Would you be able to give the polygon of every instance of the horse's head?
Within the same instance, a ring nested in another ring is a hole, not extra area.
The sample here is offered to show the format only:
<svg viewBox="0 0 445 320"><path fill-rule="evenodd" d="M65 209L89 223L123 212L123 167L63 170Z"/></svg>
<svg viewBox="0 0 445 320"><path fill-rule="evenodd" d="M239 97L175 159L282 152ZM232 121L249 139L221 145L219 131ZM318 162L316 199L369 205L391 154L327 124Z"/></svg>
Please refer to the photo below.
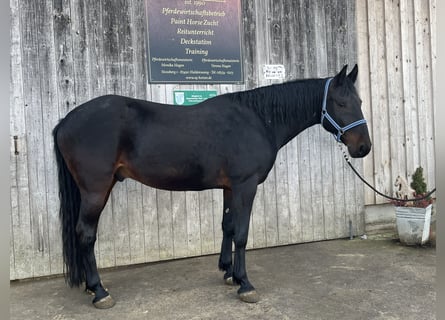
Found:
<svg viewBox="0 0 445 320"><path fill-rule="evenodd" d="M322 112L321 123L324 128L335 135L337 140L342 142L347 146L349 154L353 157L357 158L366 156L371 151L371 143L369 135L368 128L361 109L361 101L354 86L357 77L358 69L356 64L352 71L347 76L346 72L347 66L345 66L335 77L330 79L326 82L325 93Z"/></svg>

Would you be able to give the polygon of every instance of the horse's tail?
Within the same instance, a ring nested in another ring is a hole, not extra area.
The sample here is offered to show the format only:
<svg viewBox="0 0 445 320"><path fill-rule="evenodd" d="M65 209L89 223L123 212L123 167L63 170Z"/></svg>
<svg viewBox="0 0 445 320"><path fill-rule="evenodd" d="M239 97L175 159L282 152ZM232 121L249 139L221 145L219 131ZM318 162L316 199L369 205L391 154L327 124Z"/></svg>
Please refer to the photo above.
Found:
<svg viewBox="0 0 445 320"><path fill-rule="evenodd" d="M57 139L57 135L61 124L60 122L53 130L54 144L55 154L58 170L60 208L59 215L61 223L63 247L63 256L65 280L71 287L76 286L80 286L85 279L85 274L79 242L76 232L76 226L78 221L80 206L80 194L79 189L74 180L60 151Z"/></svg>

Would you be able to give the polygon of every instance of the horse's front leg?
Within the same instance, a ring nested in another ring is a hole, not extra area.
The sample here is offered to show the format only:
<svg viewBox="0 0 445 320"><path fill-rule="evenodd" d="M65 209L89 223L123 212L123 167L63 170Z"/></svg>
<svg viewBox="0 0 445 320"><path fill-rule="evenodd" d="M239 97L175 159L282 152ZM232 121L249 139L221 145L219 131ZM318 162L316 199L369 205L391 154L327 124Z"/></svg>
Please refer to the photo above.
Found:
<svg viewBox="0 0 445 320"><path fill-rule="evenodd" d="M219 269L225 272L224 276L224 280L226 284L231 285L233 284L233 278L232 255L232 244L234 232L233 216L234 216L232 204L232 191L224 189L224 205L222 226L223 236L220 255L219 261L218 265Z"/></svg>
<svg viewBox="0 0 445 320"><path fill-rule="evenodd" d="M232 190L232 203L234 211L234 234L235 252L233 274L233 278L234 282L240 285L238 292L240 299L245 302L257 302L259 299L258 295L255 289L248 279L246 270L245 257L246 246L248 238L249 225L252 205L256 193L258 180L254 177L252 177L238 185L233 185Z"/></svg>

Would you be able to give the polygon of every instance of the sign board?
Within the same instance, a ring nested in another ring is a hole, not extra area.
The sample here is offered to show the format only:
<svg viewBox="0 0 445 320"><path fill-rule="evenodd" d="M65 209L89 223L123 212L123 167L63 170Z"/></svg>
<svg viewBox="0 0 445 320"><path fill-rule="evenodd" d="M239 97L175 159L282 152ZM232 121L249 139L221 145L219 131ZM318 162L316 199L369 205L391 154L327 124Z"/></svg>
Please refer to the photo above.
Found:
<svg viewBox="0 0 445 320"><path fill-rule="evenodd" d="M177 105L181 105L188 106L196 104L205 100L209 98L217 96L217 91L213 90L204 90L200 91L188 90L176 90L173 92L174 98L174 104Z"/></svg>
<svg viewBox="0 0 445 320"><path fill-rule="evenodd" d="M277 79L281 80L285 79L285 69L284 65L278 64L267 64L263 65L263 75L264 79Z"/></svg>
<svg viewBox="0 0 445 320"><path fill-rule="evenodd" d="M240 0L146 0L146 5L148 28L148 56L149 82L154 83L238 83L243 81L243 70L241 48L241 32L240 25L241 17Z"/></svg>

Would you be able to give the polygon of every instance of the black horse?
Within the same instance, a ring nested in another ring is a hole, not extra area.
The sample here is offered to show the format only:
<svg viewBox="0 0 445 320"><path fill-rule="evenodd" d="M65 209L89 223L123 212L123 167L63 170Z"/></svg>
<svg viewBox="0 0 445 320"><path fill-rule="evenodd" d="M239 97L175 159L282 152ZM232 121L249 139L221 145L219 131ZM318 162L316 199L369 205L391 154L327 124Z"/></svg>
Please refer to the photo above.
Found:
<svg viewBox="0 0 445 320"><path fill-rule="evenodd" d="M257 302L258 295L246 276L245 255L251 209L258 185L265 180L274 163L278 150L305 129L319 123L345 145L352 157L364 157L372 149L366 123L361 110L361 101L354 86L358 70L357 65L347 76L345 67L334 78L299 80L238 92L221 95L187 108L161 104L114 95L101 96L85 103L67 114L53 130L59 178L60 212L66 280L70 286L79 286L85 281L87 289L95 294L94 305L99 308L112 307L115 303L100 281L94 254L94 247L99 218L115 183L129 177L151 187L169 190L201 190L215 188L223 189L224 201L222 229L223 237L218 267L225 272L224 280L241 285L238 291L240 299L247 302ZM234 260L232 265L232 240L235 246Z"/></svg>

